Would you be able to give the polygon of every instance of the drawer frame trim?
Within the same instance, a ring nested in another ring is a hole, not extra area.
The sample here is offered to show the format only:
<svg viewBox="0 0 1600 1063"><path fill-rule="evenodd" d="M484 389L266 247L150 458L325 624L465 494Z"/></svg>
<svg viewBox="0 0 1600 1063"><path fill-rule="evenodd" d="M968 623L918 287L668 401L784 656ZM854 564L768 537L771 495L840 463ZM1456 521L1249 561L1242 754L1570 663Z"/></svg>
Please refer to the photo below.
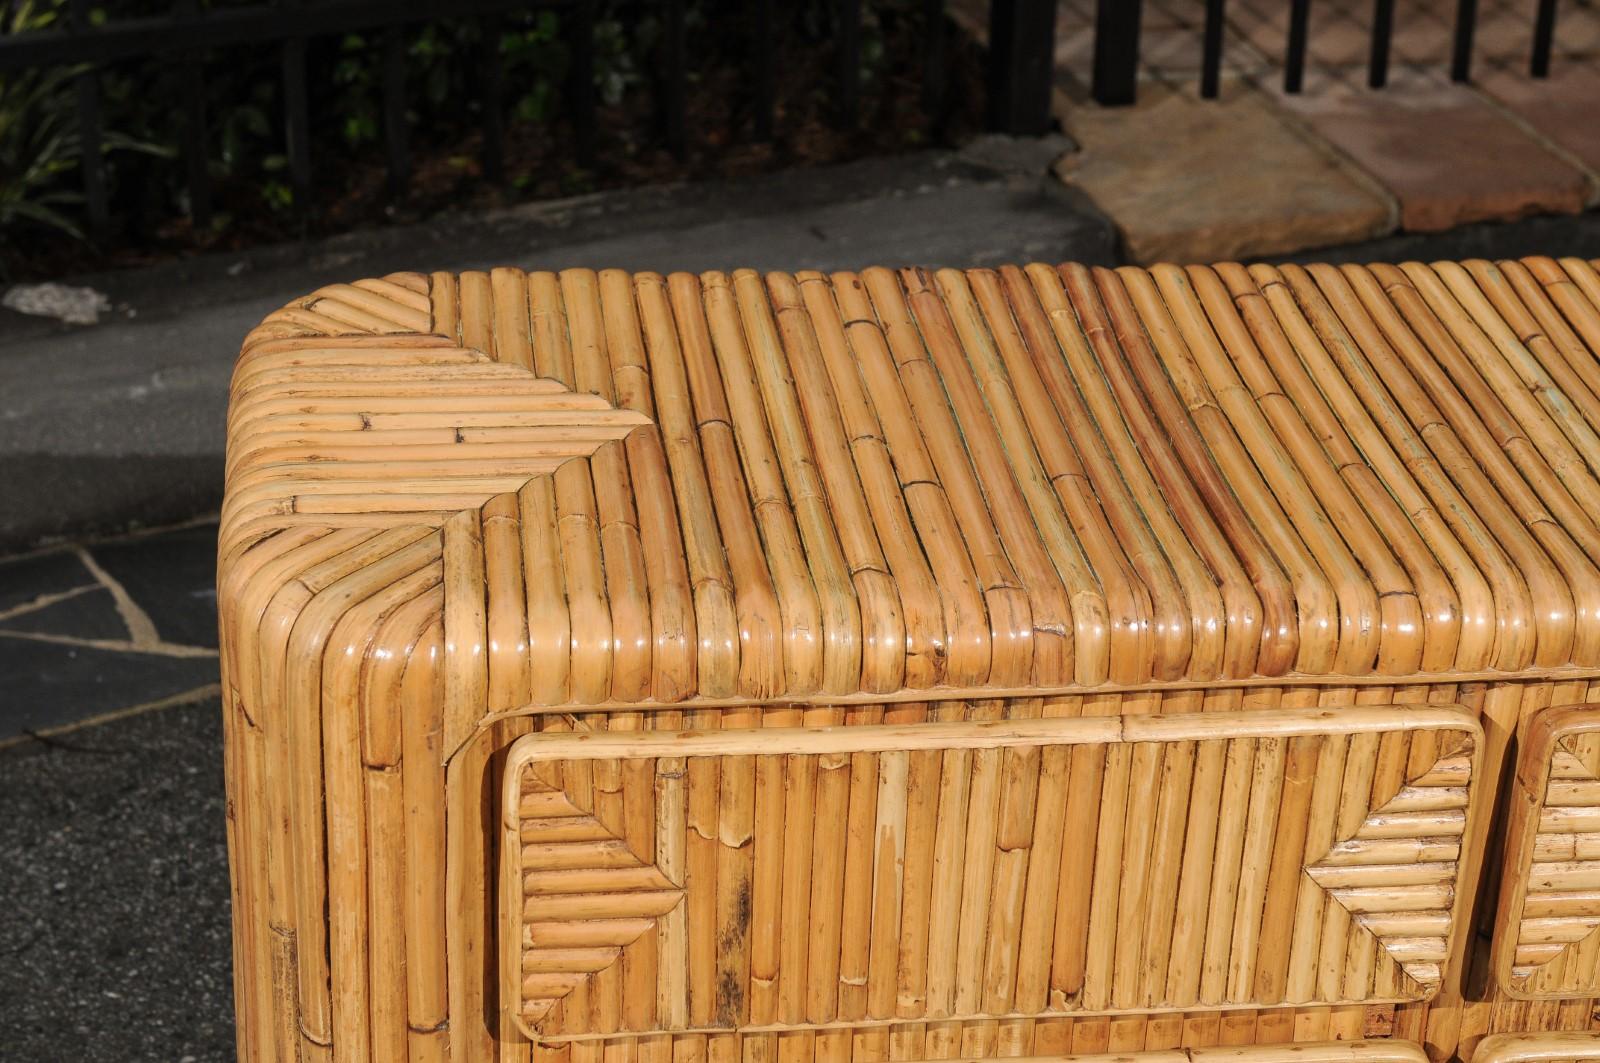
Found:
<svg viewBox="0 0 1600 1063"><path fill-rule="evenodd" d="M530 897L523 860L522 811L530 769L552 762L653 759L682 765L686 758L867 754L935 750L989 750L1052 746L1116 745L1339 736L1378 732L1453 731L1464 735L1464 749L1449 756L1467 761L1459 843L1453 857L1441 956L1428 957L1419 969L1390 953L1420 991L1396 997L1368 995L1358 999L1157 1003L1136 1007L1086 1007L1066 1012L1075 1016L1288 1007L1300 1004L1389 1003L1428 999L1439 989L1439 972L1457 947L1468 890L1454 886L1469 861L1466 846L1474 833L1483 731L1474 713L1454 705L1401 705L1218 712L761 729L646 731L557 730L527 734L512 745L505 760L501 806L501 970L504 1008L529 1037L545 1042L633 1036L650 1031L630 1028L588 1032L539 1029L541 1020L584 972L608 960L597 951L577 956L571 970L551 970L533 998L522 990L530 973L523 968L525 897ZM593 909L570 917L617 919L618 937L604 943L610 965L632 941L668 919L671 933L682 934L686 893L682 852L659 854L658 865L651 865L592 817L594 829L582 833L587 844L618 850L608 861L616 867L592 879ZM1368 825L1383 819L1384 805L1370 807L1355 837L1335 838L1335 847L1319 860L1306 860L1301 873L1347 910L1356 924L1367 926L1359 897L1386 891L1345 887L1338 873L1364 861L1338 850L1364 844ZM737 1023L733 1028L744 1031L862 1027L920 1021L909 1017L858 1017L825 1022ZM563 826L578 824L585 811L578 807L555 808L565 799L558 782L538 784L536 797ZM681 1000L675 1007L662 995L661 1028L675 1033L710 1032L727 1028L686 1023ZM1387 935L1369 926L1381 949L1390 950ZM1012 1015L963 1013L959 1018L1000 1018ZM523 1014L525 998L534 1000L537 1014ZM621 889L605 896L612 877ZM646 891L643 877L660 879ZM563 864L560 854L549 854L554 866ZM1380 904L1371 914L1381 920L1385 911ZM1416 778L1437 773L1437 765Z"/></svg>

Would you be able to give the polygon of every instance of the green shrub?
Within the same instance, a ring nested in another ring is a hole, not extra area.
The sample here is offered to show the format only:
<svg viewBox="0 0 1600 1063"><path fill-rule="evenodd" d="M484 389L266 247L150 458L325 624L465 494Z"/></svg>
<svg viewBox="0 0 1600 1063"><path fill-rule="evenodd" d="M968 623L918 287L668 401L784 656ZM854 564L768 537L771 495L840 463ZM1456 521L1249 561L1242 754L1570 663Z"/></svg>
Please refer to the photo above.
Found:
<svg viewBox="0 0 1600 1063"><path fill-rule="evenodd" d="M309 39L306 71L311 95L311 156L318 204L295 203L284 152L282 49L276 41L211 50L195 58L169 54L111 64L97 71L105 133L101 155L113 214L113 243L142 250L242 243L291 235L310 217L324 231L375 220L394 207L382 188L383 158L382 31ZM571 9L528 6L489 19L463 18L405 26L407 120L416 168L432 167L415 208L427 210L485 193L475 185L483 115L482 34L492 33L501 59L508 138L508 195L573 193L608 183L578 165L567 130ZM82 151L76 125L76 70L58 68L0 76L0 255L48 233L83 239ZM595 11L595 93L610 134L601 147L602 168L617 166L659 149L655 81L662 26L658 3L604 0ZM706 94L720 99L715 121L738 126L748 109L749 11L739 3L691 0L687 7L692 99L701 80L717 75ZM197 61L205 88L206 166L212 180L214 219L210 232L190 230L186 166L170 163L185 141L189 78ZM862 72L868 88L890 74L884 20L920 18L923 0L869 0L863 5ZM795 54L822 56L832 30L833 0L779 5L776 18ZM800 116L818 114L829 91L827 63L819 61L809 73L780 77L780 111ZM48 31L60 21L66 0L16 0L0 7L0 34ZM98 22L169 16L172 0L99 0L92 17ZM265 0L198 0L204 10L260 5ZM703 149L712 153L729 143L727 132L717 129Z"/></svg>
<svg viewBox="0 0 1600 1063"><path fill-rule="evenodd" d="M84 145L78 129L75 106L77 78L82 68L60 67L25 71L0 78L0 271L17 252L17 245L30 228L84 240L86 234L75 213L85 200L79 188ZM7 11L0 32L27 32L51 29L59 19L59 5L22 0ZM100 149L103 160L128 151L154 155L169 154L162 147L113 129L102 135Z"/></svg>

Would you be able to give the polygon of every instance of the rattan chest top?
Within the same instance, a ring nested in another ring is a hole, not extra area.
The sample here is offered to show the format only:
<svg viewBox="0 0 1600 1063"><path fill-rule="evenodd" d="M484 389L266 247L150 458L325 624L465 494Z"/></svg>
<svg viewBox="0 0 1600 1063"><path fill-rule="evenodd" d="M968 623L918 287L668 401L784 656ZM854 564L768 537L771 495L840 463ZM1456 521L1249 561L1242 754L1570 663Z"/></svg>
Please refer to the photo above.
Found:
<svg viewBox="0 0 1600 1063"><path fill-rule="evenodd" d="M1377 1052L1466 1053L1484 1033L1589 1029L1600 951L1600 821L1537 819L1571 794L1539 789L1512 852L1498 844L1503 769L1522 721L1589 701L1600 664L1600 273L1591 262L1537 258L1505 263L1089 269L1073 265L930 272L633 274L603 271L402 274L323 289L269 316L246 340L234 378L219 563L242 1059L441 1059L873 1060L1173 1050L1379 1037ZM1542 739L1543 778L1600 779L1600 745L1572 745L1554 770ZM1472 928L1499 939L1493 893L1514 887L1496 966L1474 957Z"/></svg>

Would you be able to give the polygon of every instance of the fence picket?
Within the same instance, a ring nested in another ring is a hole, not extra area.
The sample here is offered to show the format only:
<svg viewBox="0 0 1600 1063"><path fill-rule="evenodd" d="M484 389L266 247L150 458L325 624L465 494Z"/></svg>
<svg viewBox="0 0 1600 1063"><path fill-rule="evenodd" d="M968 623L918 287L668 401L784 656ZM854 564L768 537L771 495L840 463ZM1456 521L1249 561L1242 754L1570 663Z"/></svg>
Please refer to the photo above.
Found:
<svg viewBox="0 0 1600 1063"><path fill-rule="evenodd" d="M1302 90L1309 30L1310 0L1292 0L1291 4L1284 77L1284 92L1294 95Z"/></svg>
<svg viewBox="0 0 1600 1063"><path fill-rule="evenodd" d="M382 87L384 135L388 159L388 181L391 195L397 197L403 194L409 180L408 136L405 95L405 72L406 50L402 29L392 26L383 31L382 39L383 59Z"/></svg>
<svg viewBox="0 0 1600 1063"><path fill-rule="evenodd" d="M1206 0L1206 6L1203 39L1201 94L1203 98L1213 99L1218 96L1220 88L1220 71L1223 48L1223 37L1225 22L1225 0Z"/></svg>
<svg viewBox="0 0 1600 1063"><path fill-rule="evenodd" d="M1142 3L1138 0L1099 0L1095 27L1092 93L1097 102L1108 106L1132 104L1136 98Z"/></svg>
<svg viewBox="0 0 1600 1063"><path fill-rule="evenodd" d="M1552 47L1557 11L1557 0L1539 0L1535 21L1533 46L1530 64L1530 75L1536 78L1546 78L1549 73Z"/></svg>
<svg viewBox="0 0 1600 1063"><path fill-rule="evenodd" d="M1451 77L1453 81L1463 83L1469 81L1472 56L1473 41L1477 15L1477 0L1458 0L1457 12L1453 34Z"/></svg>
<svg viewBox="0 0 1600 1063"><path fill-rule="evenodd" d="M855 129L860 121L861 0L836 0L836 90L835 111L837 124L844 129Z"/></svg>
<svg viewBox="0 0 1600 1063"><path fill-rule="evenodd" d="M1394 17L1394 0L1375 0L1369 62L1368 85L1374 89L1384 87L1387 81Z"/></svg>
<svg viewBox="0 0 1600 1063"><path fill-rule="evenodd" d="M87 68L75 77L77 124L81 150L81 167L90 233L95 239L102 239L109 230L109 207L103 157L103 141L98 74L94 68ZM89 28L90 0L72 0L67 11L67 24L70 33L76 36L86 34Z"/></svg>
<svg viewBox="0 0 1600 1063"><path fill-rule="evenodd" d="M582 0L572 9L575 15L571 32L573 117L577 157L581 165L593 166L595 155L596 115L594 38L596 29L594 0Z"/></svg>
<svg viewBox="0 0 1600 1063"><path fill-rule="evenodd" d="M491 15L484 18L480 26L478 47L481 84L482 168L485 179L497 184L504 180L503 117L504 111L503 72L501 53L502 23L499 17Z"/></svg>

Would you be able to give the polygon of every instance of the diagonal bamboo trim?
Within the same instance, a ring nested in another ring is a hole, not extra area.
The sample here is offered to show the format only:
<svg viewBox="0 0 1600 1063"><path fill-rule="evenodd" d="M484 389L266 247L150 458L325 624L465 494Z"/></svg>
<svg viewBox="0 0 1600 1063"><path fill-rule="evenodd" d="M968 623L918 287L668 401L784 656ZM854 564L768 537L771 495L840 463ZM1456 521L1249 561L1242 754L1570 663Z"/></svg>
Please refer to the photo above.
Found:
<svg viewBox="0 0 1600 1063"><path fill-rule="evenodd" d="M1497 979L1508 994L1521 999L1552 999L1600 989L1600 845L1594 843L1600 836L1600 712L1590 705L1553 708L1538 715L1526 729L1511 792L1503 877L1492 962Z"/></svg>

